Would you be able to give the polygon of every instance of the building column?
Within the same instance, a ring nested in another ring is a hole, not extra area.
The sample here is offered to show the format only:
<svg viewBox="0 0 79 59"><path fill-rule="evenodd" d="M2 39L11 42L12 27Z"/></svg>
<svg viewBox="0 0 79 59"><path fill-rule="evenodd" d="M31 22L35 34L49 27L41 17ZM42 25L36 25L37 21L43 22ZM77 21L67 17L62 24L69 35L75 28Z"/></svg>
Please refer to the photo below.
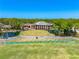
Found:
<svg viewBox="0 0 79 59"><path fill-rule="evenodd" d="M44 29L44 25L42 25L42 29Z"/></svg>
<svg viewBox="0 0 79 59"><path fill-rule="evenodd" d="M38 24L37 26L37 31L38 29Z"/></svg>
<svg viewBox="0 0 79 59"><path fill-rule="evenodd" d="M44 29L46 30L46 25L44 25Z"/></svg>
<svg viewBox="0 0 79 59"><path fill-rule="evenodd" d="M43 29L45 29L45 25L43 25Z"/></svg>
<svg viewBox="0 0 79 59"><path fill-rule="evenodd" d="M47 31L48 29L48 24L46 27Z"/></svg>
<svg viewBox="0 0 79 59"><path fill-rule="evenodd" d="M36 25L35 24L35 29L37 29Z"/></svg>
<svg viewBox="0 0 79 59"><path fill-rule="evenodd" d="M39 29L39 25L37 25L38 27L38 31Z"/></svg>

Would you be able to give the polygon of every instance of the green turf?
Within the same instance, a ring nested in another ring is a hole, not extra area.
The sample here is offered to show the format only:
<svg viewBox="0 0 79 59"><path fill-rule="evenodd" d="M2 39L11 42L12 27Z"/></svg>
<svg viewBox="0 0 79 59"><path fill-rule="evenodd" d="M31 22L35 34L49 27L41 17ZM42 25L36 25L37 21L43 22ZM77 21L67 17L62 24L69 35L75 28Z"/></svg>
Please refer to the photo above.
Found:
<svg viewBox="0 0 79 59"><path fill-rule="evenodd" d="M25 42L23 43L25 44L21 44L24 42L21 42L18 44L9 44L1 46L0 47L0 59L79 59L79 43L78 45L79 41L73 40L75 41L71 40L73 41L64 42L60 41L60 42L53 41L55 42ZM27 44L28 43L30 44Z"/></svg>
<svg viewBox="0 0 79 59"><path fill-rule="evenodd" d="M21 35L24 36L22 35L27 36L55 36L55 35L48 32L49 31L41 30L30 30L26 31L23 31L19 34Z"/></svg>

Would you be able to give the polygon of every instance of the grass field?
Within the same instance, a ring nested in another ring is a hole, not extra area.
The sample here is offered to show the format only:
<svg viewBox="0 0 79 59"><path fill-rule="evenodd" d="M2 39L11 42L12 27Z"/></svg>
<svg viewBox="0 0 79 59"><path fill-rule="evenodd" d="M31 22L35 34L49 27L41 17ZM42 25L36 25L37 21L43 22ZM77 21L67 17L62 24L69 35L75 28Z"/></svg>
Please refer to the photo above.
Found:
<svg viewBox="0 0 79 59"><path fill-rule="evenodd" d="M20 33L20 35L25 36L56 36L54 34L50 34L48 31L42 30L27 30L29 31L24 31Z"/></svg>
<svg viewBox="0 0 79 59"><path fill-rule="evenodd" d="M30 44L30 42L26 44L9 44L1 46L0 47L0 59L79 59L79 41L75 41L65 42L60 41L62 42L38 42L34 43L36 42L31 42Z"/></svg>

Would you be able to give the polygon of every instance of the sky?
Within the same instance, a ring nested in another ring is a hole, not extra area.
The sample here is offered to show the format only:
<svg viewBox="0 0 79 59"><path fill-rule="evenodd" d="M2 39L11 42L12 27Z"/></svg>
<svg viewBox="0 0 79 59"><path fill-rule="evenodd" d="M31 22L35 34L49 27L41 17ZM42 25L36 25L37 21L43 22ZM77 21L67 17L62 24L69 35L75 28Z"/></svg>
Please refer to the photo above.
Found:
<svg viewBox="0 0 79 59"><path fill-rule="evenodd" d="M0 18L79 18L79 0L0 0Z"/></svg>

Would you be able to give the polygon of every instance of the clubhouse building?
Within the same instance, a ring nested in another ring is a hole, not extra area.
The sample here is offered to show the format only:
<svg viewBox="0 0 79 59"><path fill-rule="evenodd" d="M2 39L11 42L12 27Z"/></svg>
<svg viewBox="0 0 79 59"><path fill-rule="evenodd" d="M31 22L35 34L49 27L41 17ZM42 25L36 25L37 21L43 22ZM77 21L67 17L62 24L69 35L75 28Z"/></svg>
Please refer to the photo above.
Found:
<svg viewBox="0 0 79 59"><path fill-rule="evenodd" d="M21 29L26 30L50 30L52 28L52 24L51 23L47 23L42 21L38 22L37 22L33 24L28 23L23 25L22 25Z"/></svg>

